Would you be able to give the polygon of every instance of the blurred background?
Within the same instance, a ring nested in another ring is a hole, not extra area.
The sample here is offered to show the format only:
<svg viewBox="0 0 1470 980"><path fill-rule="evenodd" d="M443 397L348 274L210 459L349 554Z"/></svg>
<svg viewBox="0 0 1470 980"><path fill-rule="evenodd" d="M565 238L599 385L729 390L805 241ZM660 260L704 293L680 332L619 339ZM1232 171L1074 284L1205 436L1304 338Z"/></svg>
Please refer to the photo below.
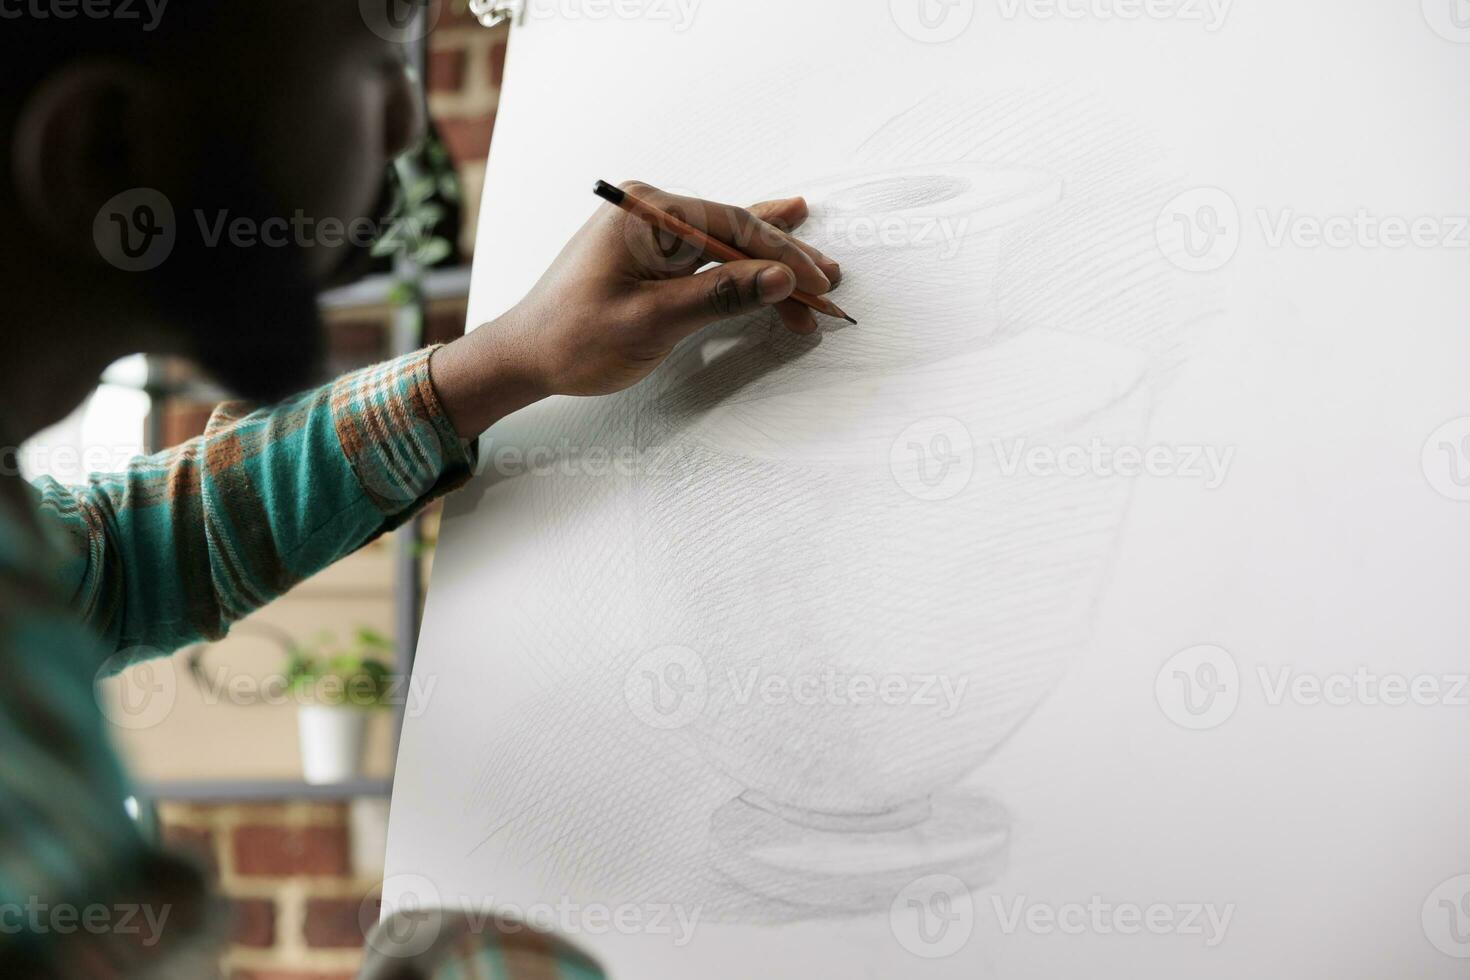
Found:
<svg viewBox="0 0 1470 980"><path fill-rule="evenodd" d="M150 830L203 863L234 907L234 935L220 967L231 980L338 980L356 974L365 925L375 921L398 731L406 712L422 709L428 693L407 685L438 524L437 509L307 582L235 628L228 640L135 668L103 684L99 694L136 782L135 814ZM412 48L431 118L430 140L400 170L404 232L385 244L372 274L322 298L332 376L463 334L478 209L505 64L508 28L481 26L462 0L441 0L422 14L432 30ZM49 474L66 483L84 482L89 473L119 470L133 456L174 446L199 435L224 394L184 362L139 356L114 364L83 408L21 449L27 477Z"/></svg>

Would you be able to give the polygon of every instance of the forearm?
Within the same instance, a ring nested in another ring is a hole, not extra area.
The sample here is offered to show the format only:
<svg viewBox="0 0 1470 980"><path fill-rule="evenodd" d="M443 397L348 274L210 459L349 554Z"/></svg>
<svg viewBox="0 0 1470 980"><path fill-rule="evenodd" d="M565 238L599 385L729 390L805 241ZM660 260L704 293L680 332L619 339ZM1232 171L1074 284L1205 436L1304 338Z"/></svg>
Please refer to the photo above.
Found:
<svg viewBox="0 0 1470 980"><path fill-rule="evenodd" d="M114 650L135 650L137 659L224 634L229 625L407 518L430 499L468 479L471 457L452 429L434 393L425 352L346 377L275 408L244 414L224 405L212 417L205 435L173 450L133 462L125 473L95 477L89 486L73 490L50 484L41 486L42 506L66 532L68 560L61 576L76 609Z"/></svg>

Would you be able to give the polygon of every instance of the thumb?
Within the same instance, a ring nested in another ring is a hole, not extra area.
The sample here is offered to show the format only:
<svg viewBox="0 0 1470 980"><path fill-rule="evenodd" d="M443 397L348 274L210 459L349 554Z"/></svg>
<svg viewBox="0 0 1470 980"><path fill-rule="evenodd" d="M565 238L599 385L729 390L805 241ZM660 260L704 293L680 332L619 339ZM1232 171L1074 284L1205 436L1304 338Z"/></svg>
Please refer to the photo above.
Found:
<svg viewBox="0 0 1470 980"><path fill-rule="evenodd" d="M670 280L659 284L661 329L680 338L711 323L759 310L788 299L796 287L795 273L787 266L773 261L745 260L717 266L697 275Z"/></svg>

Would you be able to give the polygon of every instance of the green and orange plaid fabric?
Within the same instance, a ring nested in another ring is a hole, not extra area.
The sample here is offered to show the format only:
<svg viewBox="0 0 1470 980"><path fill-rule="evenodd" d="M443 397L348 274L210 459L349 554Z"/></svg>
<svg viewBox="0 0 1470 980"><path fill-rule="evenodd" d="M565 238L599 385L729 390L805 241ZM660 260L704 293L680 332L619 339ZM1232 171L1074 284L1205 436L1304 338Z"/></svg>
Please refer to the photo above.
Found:
<svg viewBox="0 0 1470 980"><path fill-rule="evenodd" d="M14 475L0 475L0 846L0 977L208 977L221 918L196 871L146 842L123 810L129 783L109 743L108 725L93 694L96 678L196 642L222 638L233 623L415 514L426 503L468 480L475 451L459 439L430 385L429 349L353 374L273 408L255 411L229 404L216 410L200 438L70 488L48 478L30 486ZM40 909L115 909L140 905L166 916L152 944L119 930L59 929ZM486 949L480 962L489 977L529 977L504 950ZM541 962L534 976L563 976L556 963ZM587 977L580 963L568 962L566 976Z"/></svg>

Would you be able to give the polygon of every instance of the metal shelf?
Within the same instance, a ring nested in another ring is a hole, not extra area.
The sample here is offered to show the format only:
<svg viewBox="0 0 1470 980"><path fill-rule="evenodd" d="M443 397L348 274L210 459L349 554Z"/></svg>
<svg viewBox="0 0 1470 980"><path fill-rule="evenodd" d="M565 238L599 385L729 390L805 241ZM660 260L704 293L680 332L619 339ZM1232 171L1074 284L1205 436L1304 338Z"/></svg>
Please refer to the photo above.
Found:
<svg viewBox="0 0 1470 980"><path fill-rule="evenodd" d="M318 785L292 780L232 780L168 781L143 783L134 787L134 796L149 803L168 802L198 802L340 800L359 798L390 798L392 790L392 778L360 779L333 785Z"/></svg>

